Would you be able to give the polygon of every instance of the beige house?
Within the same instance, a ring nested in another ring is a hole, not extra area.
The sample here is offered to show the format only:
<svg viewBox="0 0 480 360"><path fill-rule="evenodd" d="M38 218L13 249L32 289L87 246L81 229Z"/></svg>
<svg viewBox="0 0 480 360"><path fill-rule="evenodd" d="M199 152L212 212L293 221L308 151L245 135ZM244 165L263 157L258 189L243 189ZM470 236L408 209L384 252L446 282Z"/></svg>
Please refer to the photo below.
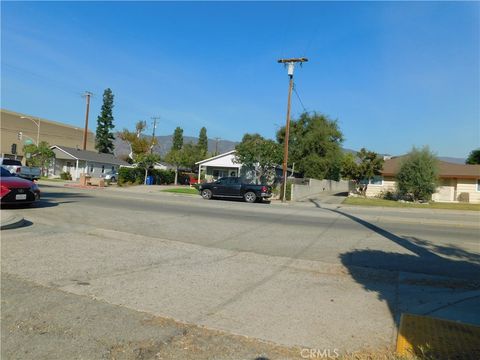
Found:
<svg viewBox="0 0 480 360"><path fill-rule="evenodd" d="M443 202L456 202L460 200L472 203L480 203L480 165L470 165L458 164L441 161L439 161L439 185L436 192L432 196L432 201ZM381 176L372 180L368 186L366 196L371 197L379 196L383 192L396 190L396 184L395 177L405 156L401 156L385 160Z"/></svg>
<svg viewBox="0 0 480 360"><path fill-rule="evenodd" d="M57 144L73 148L82 147L83 141L83 126L73 126L41 118L31 115L19 113L3 109L0 109L0 131L1 157L24 160L23 145L30 143L36 143L38 138L40 142L45 141L51 145ZM95 135L89 130L87 138L87 150L95 151ZM84 119L80 119L80 124Z"/></svg>

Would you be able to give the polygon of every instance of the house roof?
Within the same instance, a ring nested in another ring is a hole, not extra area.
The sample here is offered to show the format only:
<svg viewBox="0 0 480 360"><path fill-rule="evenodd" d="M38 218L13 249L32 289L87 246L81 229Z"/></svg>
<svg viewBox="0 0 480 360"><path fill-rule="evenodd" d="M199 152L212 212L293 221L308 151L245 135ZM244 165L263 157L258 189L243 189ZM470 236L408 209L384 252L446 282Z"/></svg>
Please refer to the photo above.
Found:
<svg viewBox="0 0 480 360"><path fill-rule="evenodd" d="M438 163L439 177L444 178L480 178L480 165L475 165L459 164L447 162L439 160ZM400 168L402 162L407 156L400 156L398 157L392 158L385 161L383 165L382 175L387 176L392 176L396 175Z"/></svg>
<svg viewBox="0 0 480 360"><path fill-rule="evenodd" d="M82 160L100 163L103 163L115 165L129 165L127 162L122 160L115 157L111 154L99 153L92 151L82 150L74 148L62 146L54 145L50 147L53 149L55 148L61 151L70 156L74 159L78 160Z"/></svg>
<svg viewBox="0 0 480 360"><path fill-rule="evenodd" d="M216 156L206 159L196 162L195 165L200 165L206 162L220 158L230 154L232 154L236 152L236 150L233 150L220 154Z"/></svg>

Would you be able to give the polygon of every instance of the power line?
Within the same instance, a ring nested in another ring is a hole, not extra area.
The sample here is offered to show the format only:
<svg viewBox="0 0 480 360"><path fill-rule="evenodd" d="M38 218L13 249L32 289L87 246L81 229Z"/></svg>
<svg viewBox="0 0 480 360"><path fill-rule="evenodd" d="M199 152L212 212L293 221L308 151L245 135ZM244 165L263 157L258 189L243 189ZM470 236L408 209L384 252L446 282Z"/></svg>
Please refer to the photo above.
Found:
<svg viewBox="0 0 480 360"><path fill-rule="evenodd" d="M296 89L296 84L294 84L293 90L297 97L304 111L304 112L308 112L308 111L304 105Z"/></svg>

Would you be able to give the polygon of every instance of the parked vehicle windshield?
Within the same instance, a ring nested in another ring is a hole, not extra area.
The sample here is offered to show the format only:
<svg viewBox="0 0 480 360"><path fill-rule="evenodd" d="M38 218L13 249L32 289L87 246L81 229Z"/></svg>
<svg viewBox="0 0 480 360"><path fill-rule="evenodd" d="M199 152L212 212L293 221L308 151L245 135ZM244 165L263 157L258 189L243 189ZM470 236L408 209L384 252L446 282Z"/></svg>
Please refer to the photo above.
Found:
<svg viewBox="0 0 480 360"><path fill-rule="evenodd" d="M0 167L1 171L1 172L0 176L3 177L11 177L15 175L13 175L6 169L2 167Z"/></svg>
<svg viewBox="0 0 480 360"><path fill-rule="evenodd" d="M9 165L20 166L22 165L20 161L19 160L7 159L3 159L2 165Z"/></svg>

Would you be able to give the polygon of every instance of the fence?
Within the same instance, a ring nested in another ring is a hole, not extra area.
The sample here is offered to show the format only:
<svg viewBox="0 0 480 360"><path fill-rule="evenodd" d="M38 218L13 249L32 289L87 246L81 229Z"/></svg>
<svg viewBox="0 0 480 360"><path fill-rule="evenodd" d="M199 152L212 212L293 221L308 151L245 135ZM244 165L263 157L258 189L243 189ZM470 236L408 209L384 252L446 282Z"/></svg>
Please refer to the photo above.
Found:
<svg viewBox="0 0 480 360"><path fill-rule="evenodd" d="M353 191L354 185L351 181L343 180L338 181L328 180L324 180L308 179L308 182L305 184L299 184L297 183L292 185L292 201L299 201L318 196L325 195L332 195L337 193Z"/></svg>

